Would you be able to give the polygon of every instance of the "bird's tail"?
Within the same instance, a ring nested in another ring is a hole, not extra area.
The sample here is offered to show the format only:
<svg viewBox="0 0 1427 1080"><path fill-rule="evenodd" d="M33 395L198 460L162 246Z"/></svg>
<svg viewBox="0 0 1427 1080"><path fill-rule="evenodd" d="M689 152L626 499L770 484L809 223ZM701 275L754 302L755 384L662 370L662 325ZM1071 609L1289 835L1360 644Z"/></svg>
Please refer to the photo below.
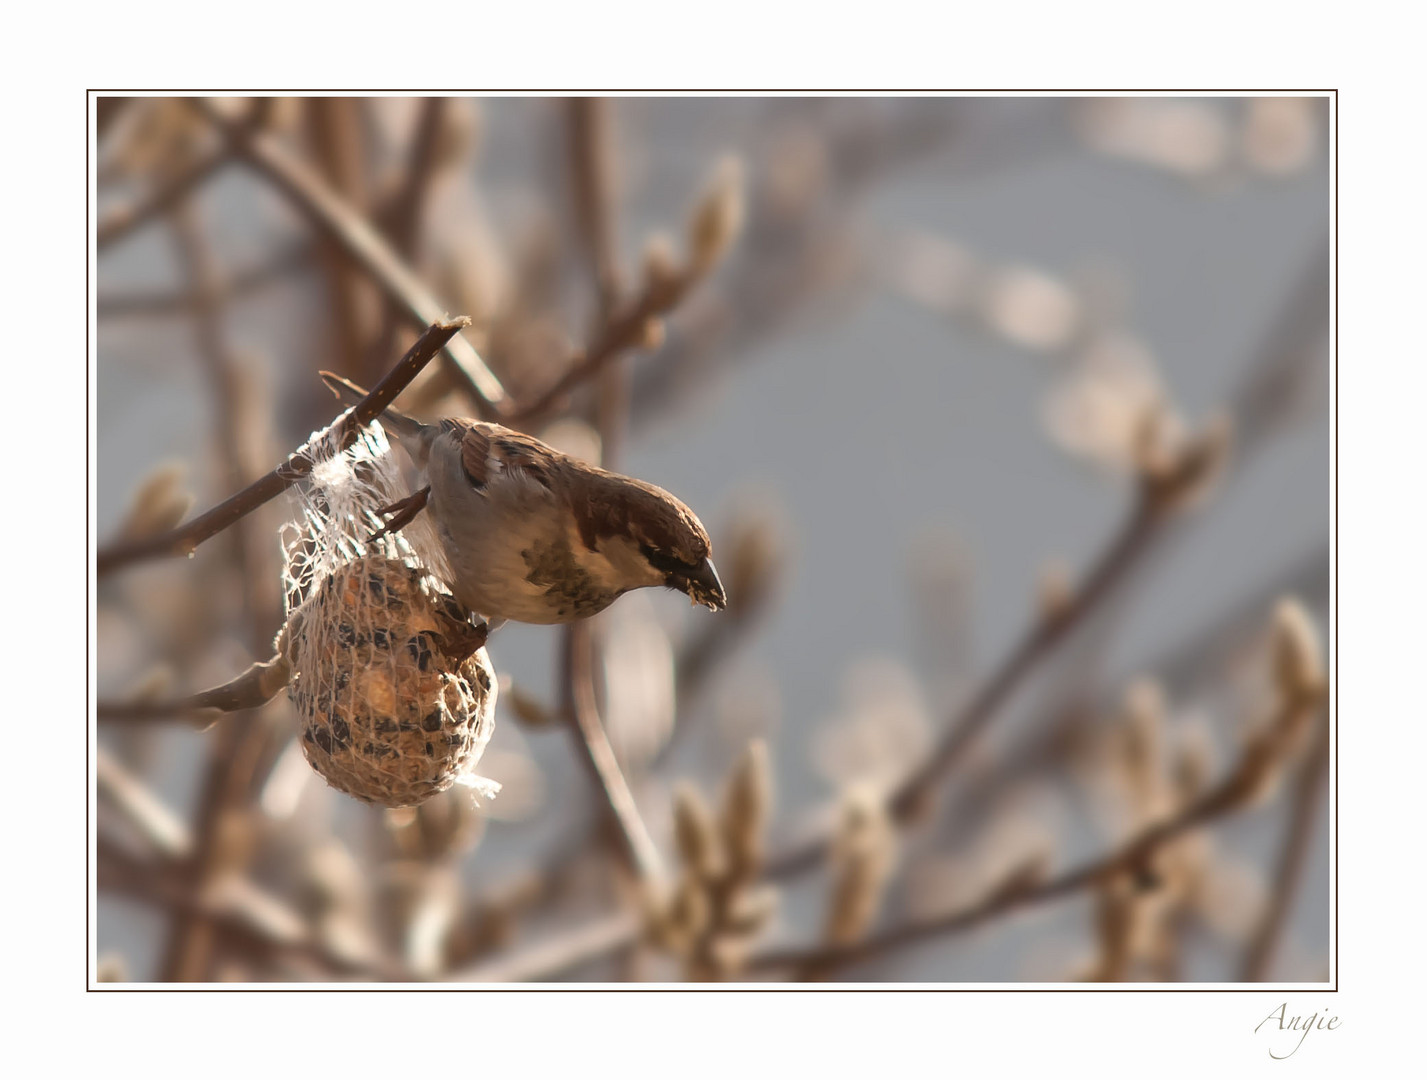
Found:
<svg viewBox="0 0 1427 1080"><path fill-rule="evenodd" d="M381 423L405 442L410 439L418 439L424 426L418 421L389 406L380 416ZM320 370L319 375L338 399L348 406L355 405L368 395L368 391L356 384L331 372Z"/></svg>

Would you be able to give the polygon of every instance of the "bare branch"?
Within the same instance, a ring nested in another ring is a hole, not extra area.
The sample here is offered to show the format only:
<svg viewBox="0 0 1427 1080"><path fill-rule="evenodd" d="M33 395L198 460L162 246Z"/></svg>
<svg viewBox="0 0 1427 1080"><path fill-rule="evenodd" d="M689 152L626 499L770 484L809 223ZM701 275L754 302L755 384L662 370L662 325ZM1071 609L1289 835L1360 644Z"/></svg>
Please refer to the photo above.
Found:
<svg viewBox="0 0 1427 1080"><path fill-rule="evenodd" d="M677 282L650 283L635 298L619 307L600 327L594 339L585 352L575 355L564 375L532 402L519 406L510 418L510 422L528 426L548 417L571 391L597 374L609 363L628 349L638 347L648 339L651 322L674 308L693 282L681 277Z"/></svg>
<svg viewBox="0 0 1427 1080"><path fill-rule="evenodd" d="M750 959L749 971L813 968L823 972L885 954L928 939L970 929L992 919L1023 908L1063 898L1123 872L1143 870L1149 860L1163 845L1221 816L1247 805L1244 792L1250 761L1247 755L1236 769L1219 784L1172 819L1147 828L1118 849L1041 883L1014 887L996 886L987 896L970 905L943 915L912 921L850 945L771 951Z"/></svg>
<svg viewBox="0 0 1427 1080"><path fill-rule="evenodd" d="M663 339L660 318L675 309L692 288L709 274L723 256L741 228L743 213L741 172L735 162L728 162L696 205L688 223L688 252L683 262L676 265L662 247L655 246L646 258L642 284L635 297L605 309L600 326L584 353L574 356L565 374L535 400L516 409L511 421L529 425L547 416L572 389L596 375L628 348L656 346ZM597 271L602 277L603 302L608 306L617 283L612 270L599 264L612 263L613 253L596 250ZM590 238L590 244L610 242L596 234Z"/></svg>
<svg viewBox="0 0 1427 1080"><path fill-rule="evenodd" d="M404 259L413 260L417 257L421 226L433 180L436 176L443 133L450 109L448 99L442 96L426 98L417 122L407 165L400 183L380 211L376 220L384 224L394 251ZM394 299L389 299L367 367L374 368L390 350L403 319L402 305Z"/></svg>
<svg viewBox="0 0 1427 1080"><path fill-rule="evenodd" d="M1167 518L1155 504L1140 499L1092 566L1083 587L1055 617L1036 620L955 717L929 758L898 786L889 803L894 819L901 822L911 819L940 780L958 765L979 735L1036 665L1055 651L1112 596L1151 547ZM792 847L770 861L768 874L779 879L814 867L821 863L829 838L820 829L819 834Z"/></svg>
<svg viewBox="0 0 1427 1080"><path fill-rule="evenodd" d="M232 159L226 147L203 156L157 187L139 202L110 211L96 226L96 247L100 250L113 244L171 208L220 168Z"/></svg>
<svg viewBox="0 0 1427 1080"><path fill-rule="evenodd" d="M232 150L274 184L325 234L335 241L396 302L418 323L434 323L445 317L443 309L423 283L365 218L357 213L302 162L291 156L269 135L234 122L208 101L196 99L191 103L225 135ZM444 344L443 367L468 392L480 412L488 418L498 419L510 410L510 402L499 381L470 344L454 333Z"/></svg>
<svg viewBox="0 0 1427 1080"><path fill-rule="evenodd" d="M192 850L192 836L182 820L142 782L101 746L95 749L96 787L98 795L116 809L128 823L142 835L155 853L166 859L180 859L189 856Z"/></svg>
<svg viewBox="0 0 1427 1080"><path fill-rule="evenodd" d="M287 660L279 655L268 661L254 664L240 676L221 686L181 699L165 702L98 702L98 720L125 722L166 720L189 716L200 729L207 729L215 718L214 712L224 713L256 708L270 700L288 684L290 673Z"/></svg>
<svg viewBox="0 0 1427 1080"><path fill-rule="evenodd" d="M630 945L637 937L641 925L635 913L626 911L602 917L580 925L567 932L554 935L531 947L493 958L481 964L453 973L452 980L466 982L516 982L532 980L547 981L561 978L585 963L602 958Z"/></svg>
<svg viewBox="0 0 1427 1080"><path fill-rule="evenodd" d="M322 973L401 981L410 976L379 957L355 958L330 948L307 928L302 919L278 898L245 880L205 898L189 892L170 870L137 859L101 837L98 846L98 888L151 903L183 916L202 917L235 948L279 962L298 961L316 965Z"/></svg>
<svg viewBox="0 0 1427 1080"><path fill-rule="evenodd" d="M237 494L179 528L157 535L108 547L98 552L97 573L101 576L131 563L157 558L191 555L199 545L274 498L311 471L313 462L299 451L269 473ZM431 325L392 370L343 420L340 446L345 449L354 442L360 431L377 417L460 329L471 324L465 316L447 320L444 316Z"/></svg>
<svg viewBox="0 0 1427 1080"><path fill-rule="evenodd" d="M628 859L641 878L650 882L662 876L662 861L645 825L601 723L594 693L592 665L593 655L589 627L581 622L567 628L566 646L569 651L568 668L571 717L583 751L582 757L605 795L607 803L618 826Z"/></svg>
<svg viewBox="0 0 1427 1080"><path fill-rule="evenodd" d="M1240 981L1253 982L1268 978L1283 930L1302 882L1318 813L1326 788L1330 746L1328 725L1324 722L1312 753L1299 772L1293 791L1289 823L1282 842L1268 907L1253 934L1239 975Z"/></svg>
<svg viewBox="0 0 1427 1080"><path fill-rule="evenodd" d="M573 203L580 237L596 283L601 310L607 312L613 308L620 292L620 276L617 256L615 206L615 161L611 101L596 97L577 97L567 101L567 120L572 170Z"/></svg>

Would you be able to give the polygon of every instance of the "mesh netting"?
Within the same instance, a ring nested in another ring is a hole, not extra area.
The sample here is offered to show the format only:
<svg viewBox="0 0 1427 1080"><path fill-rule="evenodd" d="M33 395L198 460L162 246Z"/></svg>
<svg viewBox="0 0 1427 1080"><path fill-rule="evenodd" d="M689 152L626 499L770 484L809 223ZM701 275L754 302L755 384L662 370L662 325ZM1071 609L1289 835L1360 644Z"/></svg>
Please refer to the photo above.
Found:
<svg viewBox="0 0 1427 1080"><path fill-rule="evenodd" d="M384 433L375 423L347 450L336 454L333 434L316 435L305 451L318 463L298 491L300 517L282 530L287 618L284 650L294 673L287 689L301 721L300 742L308 762L330 785L361 800L385 806L414 806L458 782L490 797L499 786L472 773L493 730L496 687L481 629L442 583L430 532L423 513L400 533L378 536L385 523L378 511L403 495L399 472Z"/></svg>

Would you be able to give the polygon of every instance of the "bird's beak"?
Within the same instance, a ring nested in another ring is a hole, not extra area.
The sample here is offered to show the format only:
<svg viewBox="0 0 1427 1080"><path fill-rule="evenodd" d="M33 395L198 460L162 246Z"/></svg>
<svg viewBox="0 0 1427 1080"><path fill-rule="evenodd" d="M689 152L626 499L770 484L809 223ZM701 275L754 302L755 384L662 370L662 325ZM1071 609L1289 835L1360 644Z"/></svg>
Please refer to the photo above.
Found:
<svg viewBox="0 0 1427 1080"><path fill-rule="evenodd" d="M682 576L679 586L691 599L695 604L702 604L715 611L724 609L727 605L726 594L711 559L705 558L694 571Z"/></svg>

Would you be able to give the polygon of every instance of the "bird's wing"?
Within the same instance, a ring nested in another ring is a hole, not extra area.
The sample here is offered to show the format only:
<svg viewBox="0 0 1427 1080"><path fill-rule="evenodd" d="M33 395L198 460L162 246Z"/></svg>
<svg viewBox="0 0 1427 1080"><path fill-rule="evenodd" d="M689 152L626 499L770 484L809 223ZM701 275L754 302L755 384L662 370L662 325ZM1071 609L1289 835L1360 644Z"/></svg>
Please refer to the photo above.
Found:
<svg viewBox="0 0 1427 1080"><path fill-rule="evenodd" d="M550 491L559 460L557 452L534 438L499 426L479 421L449 420L444 423L464 429L461 447L461 462L467 478L476 490L485 491L488 485L506 480L531 481Z"/></svg>

